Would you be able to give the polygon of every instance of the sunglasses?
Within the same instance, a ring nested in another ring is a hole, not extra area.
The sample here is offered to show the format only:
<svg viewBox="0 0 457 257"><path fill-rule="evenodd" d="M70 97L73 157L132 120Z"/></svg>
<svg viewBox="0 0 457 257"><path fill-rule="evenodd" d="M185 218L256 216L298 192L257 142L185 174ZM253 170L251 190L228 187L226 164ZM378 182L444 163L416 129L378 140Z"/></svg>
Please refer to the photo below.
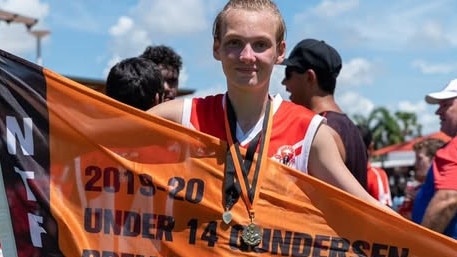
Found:
<svg viewBox="0 0 457 257"><path fill-rule="evenodd" d="M306 71L305 70L301 68L293 66L286 66L285 71L285 79L288 80L291 78L292 74L292 72L294 72L302 74Z"/></svg>

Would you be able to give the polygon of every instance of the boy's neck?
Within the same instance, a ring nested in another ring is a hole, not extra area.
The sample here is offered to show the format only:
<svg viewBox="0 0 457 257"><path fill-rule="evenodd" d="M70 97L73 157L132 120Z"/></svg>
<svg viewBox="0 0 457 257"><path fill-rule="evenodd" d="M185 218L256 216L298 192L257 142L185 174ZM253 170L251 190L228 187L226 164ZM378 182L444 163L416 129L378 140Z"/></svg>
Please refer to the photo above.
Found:
<svg viewBox="0 0 457 257"><path fill-rule="evenodd" d="M246 132L253 128L256 125L260 118L262 118L265 112L266 101L268 100L268 94L258 94L246 93L246 92L239 94L229 92L227 96L230 100L236 115L238 123L243 132Z"/></svg>

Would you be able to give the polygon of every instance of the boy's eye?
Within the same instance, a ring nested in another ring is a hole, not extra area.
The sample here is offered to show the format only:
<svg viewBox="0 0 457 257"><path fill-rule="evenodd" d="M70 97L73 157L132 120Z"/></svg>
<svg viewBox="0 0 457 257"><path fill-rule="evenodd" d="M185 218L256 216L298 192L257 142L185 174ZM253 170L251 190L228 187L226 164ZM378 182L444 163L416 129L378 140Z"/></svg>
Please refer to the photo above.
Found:
<svg viewBox="0 0 457 257"><path fill-rule="evenodd" d="M240 47L242 46L242 42L239 40L234 39L227 41L226 44L227 47Z"/></svg>
<svg viewBox="0 0 457 257"><path fill-rule="evenodd" d="M265 42L262 41L254 43L253 48L258 51L264 50L264 49L268 47L268 44Z"/></svg>
<svg viewBox="0 0 457 257"><path fill-rule="evenodd" d="M296 67L290 66L286 66L285 71L285 79L288 80L292 77L292 73L294 72L302 74L305 72L303 69Z"/></svg>
<svg viewBox="0 0 457 257"><path fill-rule="evenodd" d="M251 43L247 43L242 40L238 39L231 39L227 41L224 43L225 47L233 49L241 49L245 48L247 44L249 44L253 51L257 52L258 53L263 52L267 49L269 48L270 44L267 42L263 40L261 40L255 41Z"/></svg>

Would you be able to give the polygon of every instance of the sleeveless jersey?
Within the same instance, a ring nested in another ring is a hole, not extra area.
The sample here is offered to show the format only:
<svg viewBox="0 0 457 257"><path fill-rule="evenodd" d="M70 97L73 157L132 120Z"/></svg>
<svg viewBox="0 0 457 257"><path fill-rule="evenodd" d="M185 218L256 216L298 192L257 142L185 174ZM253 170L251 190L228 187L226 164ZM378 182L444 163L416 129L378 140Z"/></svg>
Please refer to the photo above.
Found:
<svg viewBox="0 0 457 257"><path fill-rule="evenodd" d="M307 166L310 149L312 141L319 126L326 119L305 108L283 100L280 95L276 95L273 100L272 104L273 112L273 121L271 135L268 152L269 157L289 166L307 173L308 171ZM182 124L187 127L192 128L225 141L227 141L224 121L225 103L226 94L220 94L203 98L184 99L184 103ZM245 148L252 139L261 131L262 127L263 117L258 122L251 130L246 133L242 131L237 122L237 131L236 136L241 146Z"/></svg>
<svg viewBox="0 0 457 257"><path fill-rule="evenodd" d="M321 113L327 120L327 125L336 131L339 135L341 139L345 149L346 157L345 163L346 167L350 170L353 175L366 190L367 188L367 161L368 163L366 148L359 130L351 120L344 114L331 111L326 111L328 112Z"/></svg>
<svg viewBox="0 0 457 257"><path fill-rule="evenodd" d="M392 206L392 201L389 182L387 174L385 170L381 168L377 167L372 167L368 161L367 168L367 190L369 194L382 203L388 206Z"/></svg>

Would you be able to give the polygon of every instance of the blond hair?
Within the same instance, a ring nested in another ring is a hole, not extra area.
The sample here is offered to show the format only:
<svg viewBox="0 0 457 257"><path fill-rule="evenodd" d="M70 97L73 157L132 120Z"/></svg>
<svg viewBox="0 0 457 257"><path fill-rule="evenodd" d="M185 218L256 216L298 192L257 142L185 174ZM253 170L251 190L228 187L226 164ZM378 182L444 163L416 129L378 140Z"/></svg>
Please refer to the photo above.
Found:
<svg viewBox="0 0 457 257"><path fill-rule="evenodd" d="M442 147L445 143L443 140L434 138L427 138L418 142L413 145L413 149L416 153L417 152L424 150L425 155L429 157L429 158L433 158L437 150Z"/></svg>
<svg viewBox="0 0 457 257"><path fill-rule="evenodd" d="M218 14L215 19L213 25L213 38L219 40L220 40L221 26L229 10L234 9L239 9L251 11L260 11L267 10L271 11L277 20L276 42L282 42L285 38L286 28L284 20L277 6L273 1L269 0L229 0L222 10Z"/></svg>

